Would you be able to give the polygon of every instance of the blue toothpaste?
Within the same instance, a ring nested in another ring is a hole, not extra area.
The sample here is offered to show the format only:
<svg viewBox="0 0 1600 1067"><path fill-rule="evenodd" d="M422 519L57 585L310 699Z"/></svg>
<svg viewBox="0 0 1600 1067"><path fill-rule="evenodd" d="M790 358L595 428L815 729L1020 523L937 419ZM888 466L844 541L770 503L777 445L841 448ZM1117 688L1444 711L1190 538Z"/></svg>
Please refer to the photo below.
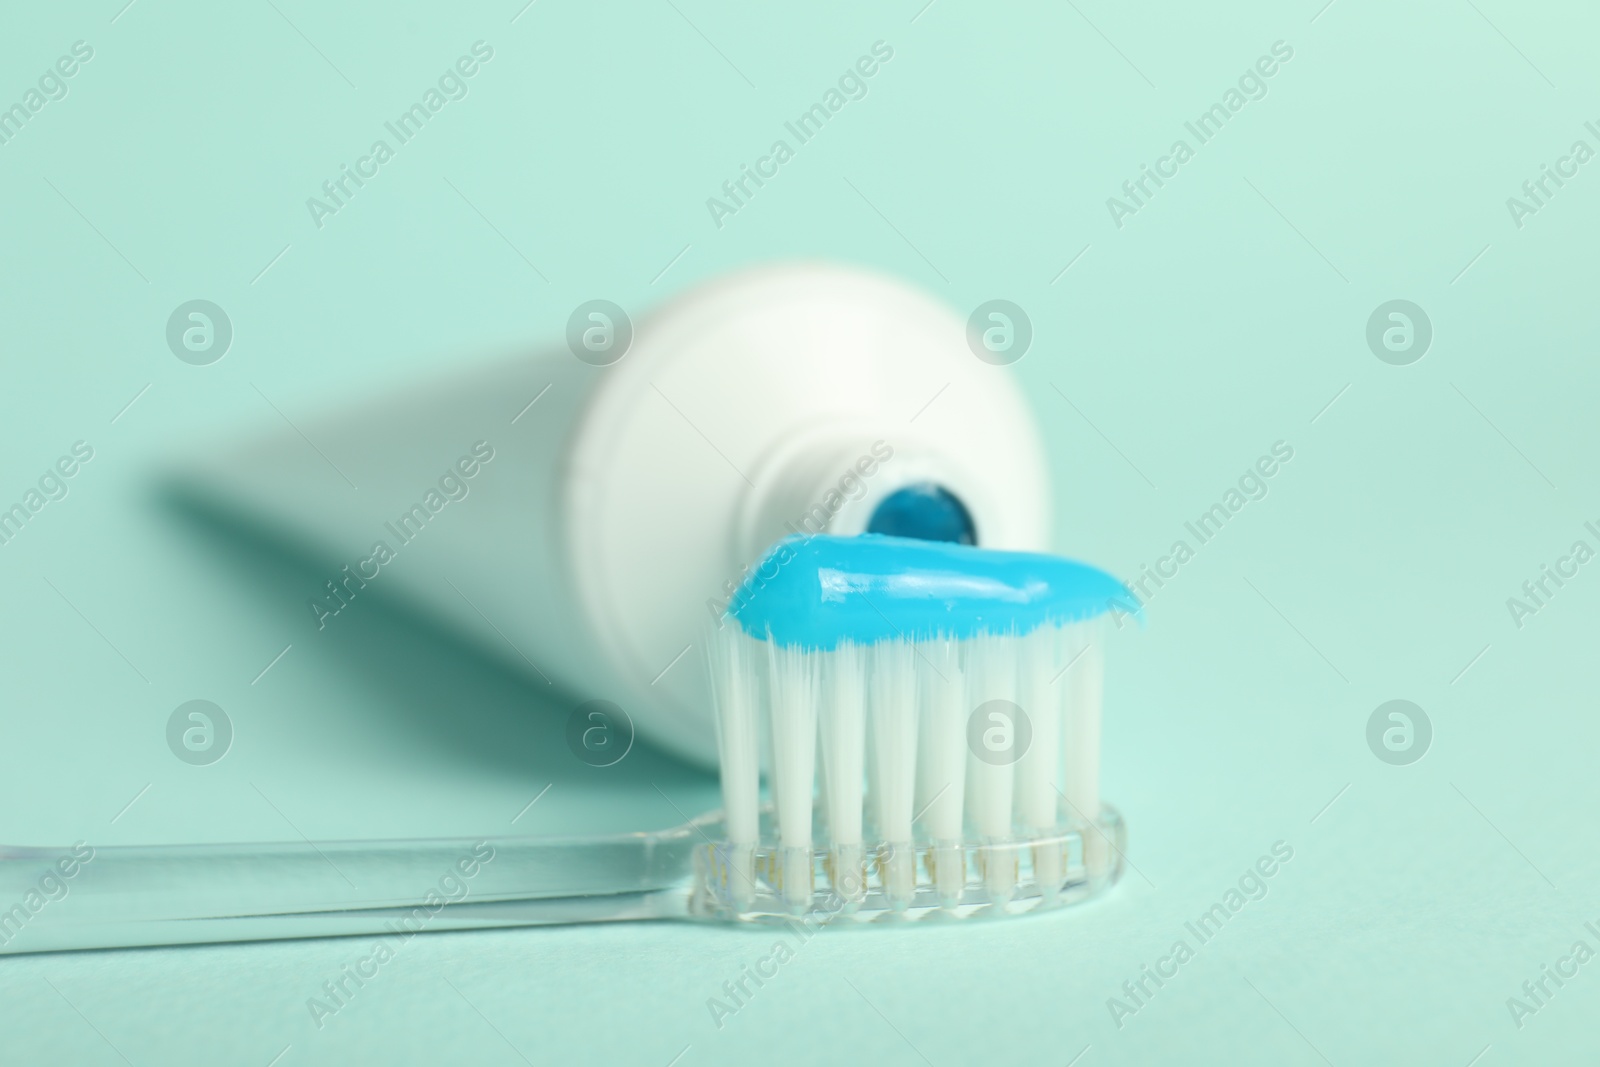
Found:
<svg viewBox="0 0 1600 1067"><path fill-rule="evenodd" d="M946 542L867 534L862 536L798 535L779 541L748 573L727 614L747 633L781 645L827 651L846 641L864 645L897 638L921 640L937 637L963 639L986 633L1023 635L1039 627L1087 621L1115 608L1138 615L1137 600L1119 580L1095 567L1050 555L993 550Z"/></svg>

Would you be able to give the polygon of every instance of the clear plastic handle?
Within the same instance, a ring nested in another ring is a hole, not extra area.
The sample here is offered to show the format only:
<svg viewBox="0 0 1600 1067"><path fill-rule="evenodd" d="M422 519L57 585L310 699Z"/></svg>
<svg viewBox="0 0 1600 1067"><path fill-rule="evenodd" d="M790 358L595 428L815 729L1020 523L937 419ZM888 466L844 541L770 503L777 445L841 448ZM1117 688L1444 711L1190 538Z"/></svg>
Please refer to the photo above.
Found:
<svg viewBox="0 0 1600 1067"><path fill-rule="evenodd" d="M1077 820L1064 800L1054 830L998 840L879 842L845 855L828 847L780 848L772 811L763 810L757 845L731 845L721 812L709 813L673 830L589 838L506 837L418 840L47 848L0 847L0 954L62 950L371 934L394 946L421 932L647 919L772 923L844 924L1016 915L1070 905L1099 896L1117 882L1123 872L1127 830L1117 810L1105 804L1091 824Z"/></svg>
<svg viewBox="0 0 1600 1067"><path fill-rule="evenodd" d="M362 934L407 938L422 931L677 917L686 915L693 878L692 852L699 835L689 826L666 831L597 838L502 837L422 840L130 846L51 848L0 846L0 953Z"/></svg>

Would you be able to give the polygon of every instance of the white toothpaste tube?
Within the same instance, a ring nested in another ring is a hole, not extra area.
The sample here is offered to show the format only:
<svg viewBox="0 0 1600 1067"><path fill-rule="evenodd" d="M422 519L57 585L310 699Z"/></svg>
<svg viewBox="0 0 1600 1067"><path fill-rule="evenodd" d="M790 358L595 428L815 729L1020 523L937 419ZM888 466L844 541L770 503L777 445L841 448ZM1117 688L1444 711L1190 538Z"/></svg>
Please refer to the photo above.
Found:
<svg viewBox="0 0 1600 1067"><path fill-rule="evenodd" d="M632 324L612 305L580 308L562 345L494 365L442 370L435 380L312 415L291 398L275 398L296 416L254 441L219 453L184 475L187 486L209 503L297 541L329 565L324 586L306 589L307 638L377 606L374 591L410 602L466 632L569 702L604 699L624 709L643 737L698 764L717 765L715 726L701 646L753 561L788 532L885 533L970 540L987 547L1031 551L1049 549L1050 498L1047 464L1031 410L1006 369L975 357L963 318L917 290L878 274L823 264L789 264L746 271L694 288Z"/></svg>

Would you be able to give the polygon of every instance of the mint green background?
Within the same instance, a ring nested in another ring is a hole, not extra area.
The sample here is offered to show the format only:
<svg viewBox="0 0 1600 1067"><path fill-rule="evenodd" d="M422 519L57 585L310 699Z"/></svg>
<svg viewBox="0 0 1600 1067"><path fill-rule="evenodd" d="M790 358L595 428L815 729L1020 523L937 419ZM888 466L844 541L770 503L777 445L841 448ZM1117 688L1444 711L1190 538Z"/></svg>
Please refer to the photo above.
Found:
<svg viewBox="0 0 1600 1067"><path fill-rule="evenodd" d="M1144 7L896 2L762 7L683 0L601 6L550 0L442 5L338 5L103 0L15 8L0 39L0 100L12 101L79 38L96 56L1 154L0 499L9 504L80 437L97 456L0 556L1 840L21 843L213 840L338 837L658 827L715 804L714 780L643 749L606 771L580 766L560 744L561 716L511 671L412 618L371 611L318 636L304 618L311 571L172 515L151 489L160 463L278 421L256 390L297 418L457 364L556 340L572 307L598 295L639 310L701 279L772 257L816 256L873 265L924 286L962 312L997 296L1028 309L1037 339L1016 370L1033 398L1057 468L1061 549L1134 575L1280 438L1296 457L1149 605L1150 629L1112 642L1104 790L1130 819L1134 873L1103 903L1019 923L830 934L813 942L719 1032L704 1001L770 946L765 933L666 924L421 937L319 1033L304 1002L360 945L346 940L9 958L0 962L0 1033L14 1062L261 1064L598 1062L682 1065L835 1059L881 1063L1078 1062L1444 1063L1574 1062L1595 1055L1600 963L1591 963L1519 1032L1504 1002L1598 920L1594 563L1519 631L1504 602L1597 519L1592 237L1600 217L1600 163L1592 163L1519 231L1504 202L1600 117L1593 14L1578 4L1306 2ZM303 202L479 38L496 58L319 232ZM1278 839L1296 852L1270 886L1119 1032L1105 1002ZM880 38L896 57L745 209L716 230L703 203ZM1294 60L1121 231L1105 200L1280 38ZM207 769L179 764L162 739L171 709L200 696L230 711L235 749ZM193 297L222 304L237 334L222 362L193 368L165 348L167 314ZM1393 297L1423 305L1437 333L1424 360L1392 368L1365 348L1366 316ZM1396 696L1426 708L1436 737L1421 763L1387 767L1365 747L1367 715ZM551 780L553 790L512 828L511 818Z"/></svg>

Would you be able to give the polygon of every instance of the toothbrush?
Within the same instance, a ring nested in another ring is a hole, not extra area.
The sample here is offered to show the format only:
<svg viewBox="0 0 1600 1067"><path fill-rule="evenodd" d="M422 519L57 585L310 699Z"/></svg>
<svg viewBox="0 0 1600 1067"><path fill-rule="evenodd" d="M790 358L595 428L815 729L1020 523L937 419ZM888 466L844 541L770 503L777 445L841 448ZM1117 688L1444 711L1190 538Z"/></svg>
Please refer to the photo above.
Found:
<svg viewBox="0 0 1600 1067"><path fill-rule="evenodd" d="M672 830L594 838L499 837L468 839L0 849L0 953L364 934L402 943L418 932L637 919L834 922L1019 914L1085 900L1112 886L1122 873L1125 827L1117 812L1098 798L1098 750L1102 670L1100 617L1128 591L1104 571L1052 557L886 536L788 538L768 552L782 567L754 567L708 645L725 807ZM773 805L763 810L758 788L765 745Z"/></svg>
<svg viewBox="0 0 1600 1067"><path fill-rule="evenodd" d="M1104 615L1132 597L1120 582L1096 568L1054 557L895 537L792 536L770 550L782 567L758 566L740 589L710 647L727 841L719 850L708 905L718 917L773 920L817 910L863 918L1018 913L1077 900L1101 891L1120 875L1124 829L1118 814L1098 798ZM768 736L772 810L764 825L757 803L762 725Z"/></svg>

